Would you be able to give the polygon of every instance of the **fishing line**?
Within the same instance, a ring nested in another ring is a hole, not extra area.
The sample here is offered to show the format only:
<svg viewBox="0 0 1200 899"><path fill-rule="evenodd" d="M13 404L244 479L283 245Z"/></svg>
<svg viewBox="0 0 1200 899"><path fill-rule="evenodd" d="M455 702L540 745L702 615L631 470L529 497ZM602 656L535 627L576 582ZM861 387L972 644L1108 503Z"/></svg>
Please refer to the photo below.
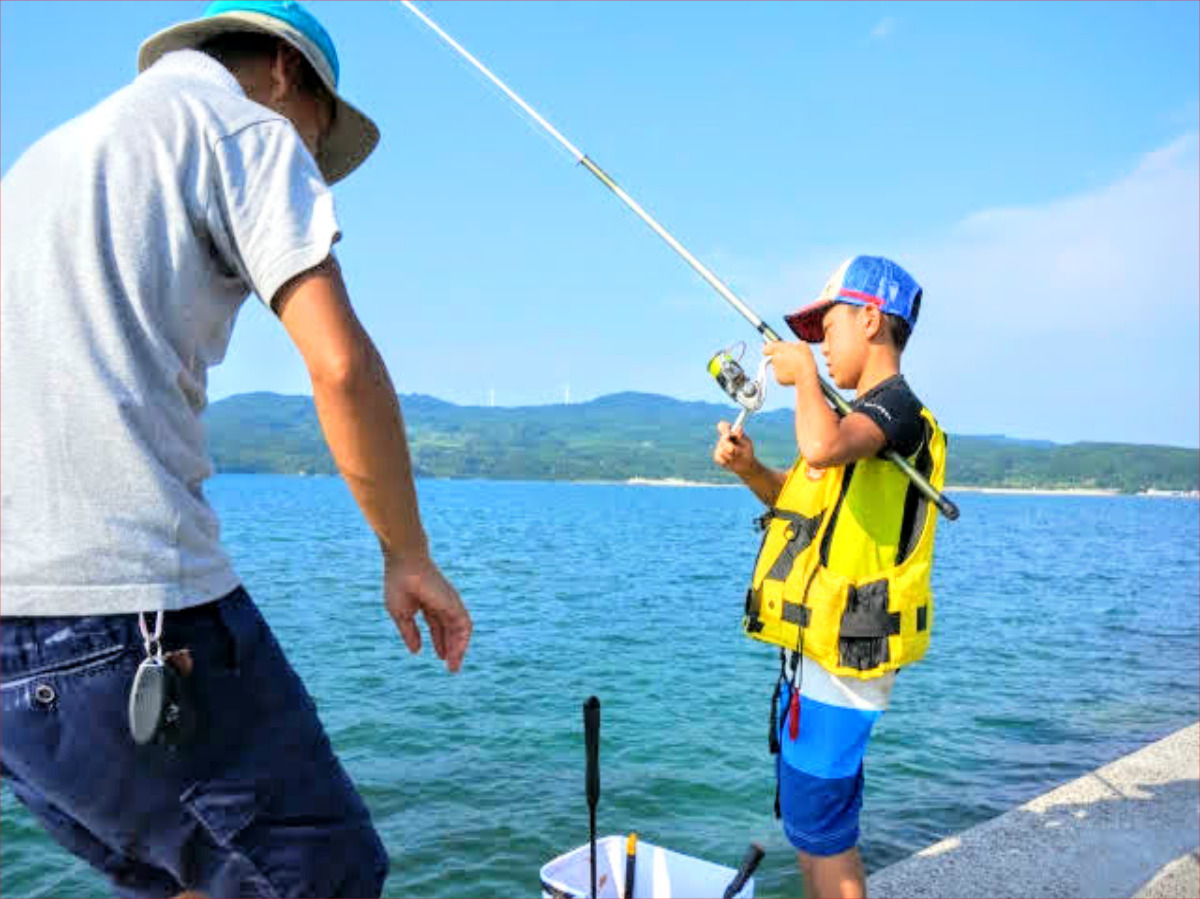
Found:
<svg viewBox="0 0 1200 899"><path fill-rule="evenodd" d="M507 96L465 59L455 53L447 54L456 69L462 72L470 82L479 86L487 96L493 97L511 109ZM556 156L574 161L573 157L559 144L541 128L527 117L522 115L514 116L521 124L523 130L532 135L536 136L539 142L552 149ZM413 21L410 26L414 32L427 30L418 22ZM439 52L445 55L445 47L439 46ZM455 121L463 120L463 115L457 115ZM486 110L481 106L479 111L486 114ZM475 98L471 97L468 102L475 103ZM481 104L487 100L480 100Z"/></svg>
<svg viewBox="0 0 1200 899"><path fill-rule="evenodd" d="M446 32L410 0L400 0L400 4L419 19L443 41L471 65L534 121L576 160L596 177L682 258L757 330L765 341L780 341L779 335L772 329L726 285L694 256L592 160L564 136L540 114L480 61ZM883 452L885 458L894 463L947 518L955 521L959 516L959 510L954 503L938 491L905 459L892 449ZM836 389L818 376L818 383L825 397L840 415L848 415L852 408Z"/></svg>

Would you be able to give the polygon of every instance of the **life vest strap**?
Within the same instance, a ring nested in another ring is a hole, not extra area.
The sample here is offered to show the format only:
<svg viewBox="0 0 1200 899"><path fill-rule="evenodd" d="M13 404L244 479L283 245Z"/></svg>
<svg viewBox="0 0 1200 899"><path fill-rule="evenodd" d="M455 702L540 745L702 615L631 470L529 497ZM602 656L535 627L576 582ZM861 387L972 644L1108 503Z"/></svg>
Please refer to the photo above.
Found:
<svg viewBox="0 0 1200 899"><path fill-rule="evenodd" d="M928 501L914 483L910 482L906 494L896 558L896 565L900 564L909 557L916 547L922 534L921 524L925 519ZM924 437L919 451L914 461L914 467L927 479L932 475L933 461L930 446L934 437L933 428L928 420L923 419L924 429Z"/></svg>
<svg viewBox="0 0 1200 899"><path fill-rule="evenodd" d="M798 555L810 546L821 524L821 515L809 517L795 512L774 509L774 517L788 520L786 535L787 541L766 576L770 580L785 580L790 572Z"/></svg>
<svg viewBox="0 0 1200 899"><path fill-rule="evenodd" d="M782 611L782 616L783 620L796 625L802 628L808 627L811 619L811 609L808 607L799 603L784 601Z"/></svg>

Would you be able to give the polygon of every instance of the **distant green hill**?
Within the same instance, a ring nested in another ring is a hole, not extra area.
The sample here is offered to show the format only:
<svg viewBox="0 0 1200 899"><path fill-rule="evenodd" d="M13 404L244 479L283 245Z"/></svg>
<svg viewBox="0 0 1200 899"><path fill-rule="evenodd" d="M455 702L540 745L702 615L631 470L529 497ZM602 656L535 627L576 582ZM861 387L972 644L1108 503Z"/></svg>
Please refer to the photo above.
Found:
<svg viewBox="0 0 1200 899"><path fill-rule="evenodd" d="M536 480L622 480L634 477L730 482L734 479L710 462L717 420L731 420L735 411L730 405L681 401L653 394L621 393L578 404L503 408L457 406L425 395L401 395L416 473L420 476ZM1035 488L1108 488L1122 490L1200 490L1200 452L1194 449L1109 443L1058 444L993 436L951 436L948 481L952 485ZM311 397L255 393L231 397L213 404L206 413L211 448L218 470L228 472L332 473L336 471L321 434ZM795 453L791 410L784 409L753 417L750 429L761 458L778 467L789 465Z"/></svg>

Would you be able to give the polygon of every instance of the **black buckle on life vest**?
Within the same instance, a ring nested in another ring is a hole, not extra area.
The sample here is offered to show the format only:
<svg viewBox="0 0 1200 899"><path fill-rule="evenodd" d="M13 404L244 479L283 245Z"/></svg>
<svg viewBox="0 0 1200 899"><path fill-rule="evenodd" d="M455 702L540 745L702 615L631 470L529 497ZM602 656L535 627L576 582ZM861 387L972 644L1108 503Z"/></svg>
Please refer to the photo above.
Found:
<svg viewBox="0 0 1200 899"><path fill-rule="evenodd" d="M801 628L808 628L811 617L811 609L806 605L784 601L782 608L781 617L785 621L796 625Z"/></svg>
<svg viewBox="0 0 1200 899"><path fill-rule="evenodd" d="M787 520L788 524L785 535L785 542L766 576L766 580L786 581L791 572L796 559L812 542L820 525L820 516L809 517L790 512L776 512L776 516Z"/></svg>

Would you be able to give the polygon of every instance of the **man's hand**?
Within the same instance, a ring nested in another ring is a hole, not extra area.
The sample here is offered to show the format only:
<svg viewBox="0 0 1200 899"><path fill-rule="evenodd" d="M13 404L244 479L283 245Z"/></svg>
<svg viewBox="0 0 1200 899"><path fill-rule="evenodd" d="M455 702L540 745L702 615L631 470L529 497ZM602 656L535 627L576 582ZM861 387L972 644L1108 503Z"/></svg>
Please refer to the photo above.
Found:
<svg viewBox="0 0 1200 899"><path fill-rule="evenodd" d="M776 380L782 386L794 385L808 378L814 379L818 376L815 360L808 344L792 342L772 341L764 345L763 352L765 356L770 357Z"/></svg>
<svg viewBox="0 0 1200 899"><path fill-rule="evenodd" d="M728 422L720 421L717 425L719 438L713 452L713 459L716 464L744 479L754 469L756 460L753 441L742 430L740 426L733 430Z"/></svg>
<svg viewBox="0 0 1200 899"><path fill-rule="evenodd" d="M458 672L465 655L473 627L471 619L457 592L429 557L425 556L418 559L395 562L385 561L384 580L385 605L410 652L417 654L421 646L421 637L415 619L419 610L424 616L437 656L445 661L449 672Z"/></svg>

